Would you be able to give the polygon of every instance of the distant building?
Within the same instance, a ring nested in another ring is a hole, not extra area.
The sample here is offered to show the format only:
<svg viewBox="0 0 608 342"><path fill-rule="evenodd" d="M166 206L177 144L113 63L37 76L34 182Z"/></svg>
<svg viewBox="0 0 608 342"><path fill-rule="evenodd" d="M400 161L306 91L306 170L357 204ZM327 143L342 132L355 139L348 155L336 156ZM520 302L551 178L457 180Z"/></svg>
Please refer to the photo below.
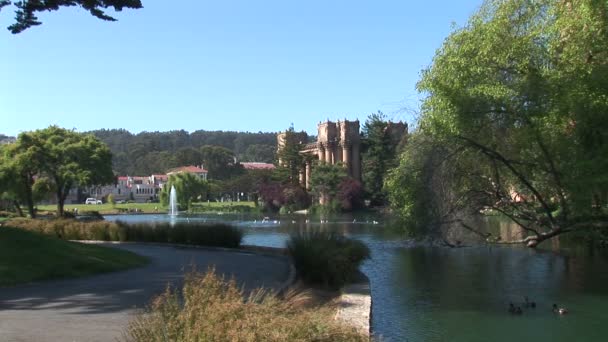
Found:
<svg viewBox="0 0 608 342"><path fill-rule="evenodd" d="M241 162L240 165L242 165L245 170L271 170L275 169L275 165L270 163L254 162Z"/></svg>
<svg viewBox="0 0 608 342"><path fill-rule="evenodd" d="M201 167L195 166L184 166L176 168L170 169L172 170L167 171L167 176L169 176L173 174L188 173L194 174L203 180L207 180L208 172L208 171L204 169L201 164Z"/></svg>
<svg viewBox="0 0 608 342"><path fill-rule="evenodd" d="M16 142L16 138L13 137L3 136L0 135L0 144L9 144L14 143Z"/></svg>
<svg viewBox="0 0 608 342"><path fill-rule="evenodd" d="M313 166L320 163L333 164L331 165L340 163L346 170L348 175L360 181L362 180L361 159L361 143L360 124L358 120L352 121L345 120L335 122L327 120L318 124L318 133L315 142L306 143L300 153L304 158L304 163L300 167L299 180L300 184L306 189L310 189L310 182ZM408 131L407 123L399 122L388 122L386 129L390 135L393 144L397 145L401 143L405 143ZM277 134L277 154L280 155L281 150L287 143L286 139L288 135L284 132ZM303 143L307 141L308 137L304 131L291 136L298 142ZM323 204L324 199L320 197L320 202ZM282 161L279 159L280 166Z"/></svg>
<svg viewBox="0 0 608 342"><path fill-rule="evenodd" d="M318 123L318 130L317 141L305 144L304 148L300 153L305 157L305 163L301 166L300 177L300 184L310 190L310 182L312 166L316 162L331 164L342 163L350 177L361 180L361 170L360 147L361 142L359 130L359 121L349 121L347 120L334 122L328 121ZM286 142L286 133L279 133L277 137L278 147L278 155ZM294 138L301 140L299 142L306 142L307 138L307 134L303 132Z"/></svg>

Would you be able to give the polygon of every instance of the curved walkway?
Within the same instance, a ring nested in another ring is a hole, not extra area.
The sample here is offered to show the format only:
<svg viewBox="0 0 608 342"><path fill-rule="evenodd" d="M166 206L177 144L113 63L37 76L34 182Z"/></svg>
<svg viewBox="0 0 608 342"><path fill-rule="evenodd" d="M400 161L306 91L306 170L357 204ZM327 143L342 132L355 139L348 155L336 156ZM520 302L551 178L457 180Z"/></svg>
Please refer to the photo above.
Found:
<svg viewBox="0 0 608 342"><path fill-rule="evenodd" d="M9 288L0 288L0 341L115 341L120 338L132 314L139 308L144 308L153 296L162 292L170 282L173 286L180 286L185 271L191 270L194 264L199 271L204 271L210 266L214 265L217 273L232 277L247 290L262 286L269 288L278 289L288 277L290 268L288 258L277 256L267 256L237 251L228 251L139 244L107 244L110 246L131 251L151 258L151 263L144 267L118 272L109 273L83 278L35 283Z"/></svg>

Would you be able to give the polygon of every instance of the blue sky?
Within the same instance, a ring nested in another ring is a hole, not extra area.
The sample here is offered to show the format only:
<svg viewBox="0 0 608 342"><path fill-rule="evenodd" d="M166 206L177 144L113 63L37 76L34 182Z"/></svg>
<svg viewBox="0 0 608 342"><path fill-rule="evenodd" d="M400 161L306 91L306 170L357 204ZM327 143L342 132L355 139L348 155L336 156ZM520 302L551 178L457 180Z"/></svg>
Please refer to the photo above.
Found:
<svg viewBox="0 0 608 342"><path fill-rule="evenodd" d="M7 6L0 14L0 133L13 135L53 124L82 131L103 128L123 128L133 131L199 130L280 131L294 124L295 129L315 132L318 121L359 118L363 122L368 114L381 109L391 119L413 122L419 98L415 88L421 70L430 64L433 56L455 24L461 26L481 6L481 0L373 1L293 1L235 0L217 1L189 0L173 1L143 0L145 9L117 13L118 23L102 22L77 7L39 15L44 24L14 36L4 28L12 23L13 8Z"/></svg>

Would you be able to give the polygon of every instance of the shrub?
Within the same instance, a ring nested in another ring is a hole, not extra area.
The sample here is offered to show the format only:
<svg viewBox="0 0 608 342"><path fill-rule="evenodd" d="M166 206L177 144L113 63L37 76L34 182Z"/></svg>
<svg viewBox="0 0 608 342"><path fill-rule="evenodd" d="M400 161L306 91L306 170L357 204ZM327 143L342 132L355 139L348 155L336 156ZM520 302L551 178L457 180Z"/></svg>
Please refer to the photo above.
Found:
<svg viewBox="0 0 608 342"><path fill-rule="evenodd" d="M303 295L295 295L283 300L261 289L254 290L247 297L234 281L227 281L217 276L212 270L204 274L191 273L187 275L181 291L168 289L161 295L153 300L147 311L137 315L127 328L126 337L127 341L141 342L170 341L322 341L369 341L369 338L356 332L352 327L345 326L334 319L334 308L329 306L315 307L305 307L301 304Z"/></svg>
<svg viewBox="0 0 608 342"><path fill-rule="evenodd" d="M299 233L291 236L287 244L289 253L293 259L298 275L306 282L326 286L332 288L340 288L352 279L357 274L359 265L366 259L370 258L370 252L367 246L360 241L347 238L333 232L310 231Z"/></svg>
<svg viewBox="0 0 608 342"><path fill-rule="evenodd" d="M114 207L116 203L115 199L114 198L113 194L109 194L107 197L107 203L111 204Z"/></svg>
<svg viewBox="0 0 608 342"><path fill-rule="evenodd" d="M17 217L19 216L15 213L7 211L0 211L0 217L5 218L12 218Z"/></svg>

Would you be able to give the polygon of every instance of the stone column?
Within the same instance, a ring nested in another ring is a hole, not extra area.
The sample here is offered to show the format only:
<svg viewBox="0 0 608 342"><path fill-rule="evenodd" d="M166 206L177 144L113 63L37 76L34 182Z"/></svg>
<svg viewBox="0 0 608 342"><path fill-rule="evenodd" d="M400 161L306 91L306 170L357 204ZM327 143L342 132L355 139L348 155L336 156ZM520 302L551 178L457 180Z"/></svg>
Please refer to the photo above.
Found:
<svg viewBox="0 0 608 342"><path fill-rule="evenodd" d="M361 174L360 153L360 147L357 143L352 146L352 177L358 180L361 181Z"/></svg>
<svg viewBox="0 0 608 342"><path fill-rule="evenodd" d="M333 159L332 146L328 144L326 147L325 152L325 161L329 164L333 164Z"/></svg>
<svg viewBox="0 0 608 342"><path fill-rule="evenodd" d="M350 156L350 151L349 147L346 143L342 145L342 159L345 167L349 176L352 176L352 172Z"/></svg>
<svg viewBox="0 0 608 342"><path fill-rule="evenodd" d="M310 189L311 168L311 163L312 163L309 159L307 162L306 160L305 171L305 187L307 190Z"/></svg>
<svg viewBox="0 0 608 342"><path fill-rule="evenodd" d="M300 186L304 187L307 181L306 178L305 170L301 169L299 171L299 182Z"/></svg>
<svg viewBox="0 0 608 342"><path fill-rule="evenodd" d="M325 162L325 150L323 146L324 145L319 144L318 149L318 156L319 160L321 163Z"/></svg>

